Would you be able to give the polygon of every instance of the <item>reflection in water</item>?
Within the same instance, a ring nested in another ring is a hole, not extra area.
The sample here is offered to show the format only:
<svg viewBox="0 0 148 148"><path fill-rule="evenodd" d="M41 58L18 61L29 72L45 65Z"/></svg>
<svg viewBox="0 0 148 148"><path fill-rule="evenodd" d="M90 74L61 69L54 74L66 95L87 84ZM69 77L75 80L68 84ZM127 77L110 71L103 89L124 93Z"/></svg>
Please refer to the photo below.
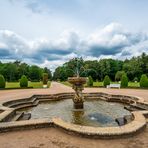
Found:
<svg viewBox="0 0 148 148"><path fill-rule="evenodd" d="M102 126L100 127L107 126L118 126L117 122L114 120L117 118L121 118L125 116L126 115L131 115L131 114L128 110L124 109L124 107L122 104L116 103L107 102L102 100L94 100L88 101L86 100L84 104L84 110L76 110L72 109L73 107L73 103L71 99L65 99L67 100L56 101L52 101L41 103L38 106L30 108L22 109L19 111L24 111L27 113L31 113L31 119L46 118L52 119L54 117L59 117L68 122L86 126Z"/></svg>
<svg viewBox="0 0 148 148"><path fill-rule="evenodd" d="M72 118L73 123L78 124L83 124L84 110L80 110L76 111L78 110L74 110L73 109L72 114L73 120Z"/></svg>

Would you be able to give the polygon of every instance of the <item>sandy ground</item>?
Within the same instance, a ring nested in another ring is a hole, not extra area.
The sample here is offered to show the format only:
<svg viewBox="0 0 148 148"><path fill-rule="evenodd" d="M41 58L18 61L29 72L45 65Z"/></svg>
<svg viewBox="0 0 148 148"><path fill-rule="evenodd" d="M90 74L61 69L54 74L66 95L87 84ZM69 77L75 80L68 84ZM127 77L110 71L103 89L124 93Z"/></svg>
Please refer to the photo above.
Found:
<svg viewBox="0 0 148 148"><path fill-rule="evenodd" d="M148 148L148 128L143 132L135 136L129 138L123 139L105 140L95 139L91 139L83 138L75 136L69 135L66 133L57 129L51 128L48 128L44 129L40 129L24 131L13 132L0 134L0 147L3 148Z"/></svg>
<svg viewBox="0 0 148 148"><path fill-rule="evenodd" d="M121 139L107 140L93 139L89 139L76 136L69 135L63 131L61 131L58 129L50 128L31 130L13 132L5 133L0 133L0 148L108 148L106 147L113 148L148 148L148 126L145 131L135 136L129 138ZM71 88L55 82L53 82L50 89L39 89L17 90L8 90L0 91L0 101L8 100L17 99L28 97L34 94L46 94L53 93L68 92L73 91ZM87 88L86 87L85 92L104 92L114 94L120 94L131 95L141 97L148 101L148 90L122 89L116 89L94 88Z"/></svg>

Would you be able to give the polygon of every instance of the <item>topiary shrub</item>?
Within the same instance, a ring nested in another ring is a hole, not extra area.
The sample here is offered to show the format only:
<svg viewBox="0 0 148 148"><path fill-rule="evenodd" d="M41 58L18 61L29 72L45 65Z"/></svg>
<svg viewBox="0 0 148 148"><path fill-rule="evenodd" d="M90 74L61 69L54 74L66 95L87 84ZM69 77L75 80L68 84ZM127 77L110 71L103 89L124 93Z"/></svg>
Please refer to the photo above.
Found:
<svg viewBox="0 0 148 148"><path fill-rule="evenodd" d="M93 86L93 80L91 76L88 77L87 86Z"/></svg>
<svg viewBox="0 0 148 148"><path fill-rule="evenodd" d="M47 73L43 73L43 84L46 85L48 81L48 74Z"/></svg>
<svg viewBox="0 0 148 148"><path fill-rule="evenodd" d="M124 88L128 87L128 78L126 74L123 74L121 80L121 87Z"/></svg>
<svg viewBox="0 0 148 148"><path fill-rule="evenodd" d="M110 85L110 79L108 75L106 75L103 82L104 87L107 87L105 86Z"/></svg>
<svg viewBox="0 0 148 148"><path fill-rule="evenodd" d="M140 87L144 88L148 87L148 76L147 78L146 74L144 74L141 76L140 83Z"/></svg>
<svg viewBox="0 0 148 148"><path fill-rule="evenodd" d="M2 74L1 76L0 74L0 88L5 88L6 84L5 79Z"/></svg>
<svg viewBox="0 0 148 148"><path fill-rule="evenodd" d="M28 80L26 76L24 75L23 75L20 80L20 87L28 87Z"/></svg>

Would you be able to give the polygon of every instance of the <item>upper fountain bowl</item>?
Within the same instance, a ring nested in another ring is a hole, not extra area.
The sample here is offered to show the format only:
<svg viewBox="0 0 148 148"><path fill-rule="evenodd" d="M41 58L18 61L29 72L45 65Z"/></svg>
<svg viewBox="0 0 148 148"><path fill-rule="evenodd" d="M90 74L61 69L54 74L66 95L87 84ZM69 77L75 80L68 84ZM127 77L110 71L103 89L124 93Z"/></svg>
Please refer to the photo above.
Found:
<svg viewBox="0 0 148 148"><path fill-rule="evenodd" d="M77 84L77 85L81 84L85 84L86 82L86 78L84 77L69 77L68 79L68 83L69 82L72 84Z"/></svg>

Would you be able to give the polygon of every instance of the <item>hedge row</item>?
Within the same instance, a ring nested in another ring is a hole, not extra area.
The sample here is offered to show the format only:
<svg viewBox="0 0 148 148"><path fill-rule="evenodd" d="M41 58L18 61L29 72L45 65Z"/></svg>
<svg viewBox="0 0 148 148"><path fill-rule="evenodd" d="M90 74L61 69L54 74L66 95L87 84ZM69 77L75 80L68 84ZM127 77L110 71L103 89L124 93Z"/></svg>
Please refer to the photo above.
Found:
<svg viewBox="0 0 148 148"><path fill-rule="evenodd" d="M140 83L140 87L143 88L148 88L148 78L146 74L144 74L141 76ZM124 88L128 87L128 78L125 72L123 75L122 73L121 82L121 87ZM107 87L105 86L110 85L110 79L108 75L106 75L103 82L104 87Z"/></svg>

